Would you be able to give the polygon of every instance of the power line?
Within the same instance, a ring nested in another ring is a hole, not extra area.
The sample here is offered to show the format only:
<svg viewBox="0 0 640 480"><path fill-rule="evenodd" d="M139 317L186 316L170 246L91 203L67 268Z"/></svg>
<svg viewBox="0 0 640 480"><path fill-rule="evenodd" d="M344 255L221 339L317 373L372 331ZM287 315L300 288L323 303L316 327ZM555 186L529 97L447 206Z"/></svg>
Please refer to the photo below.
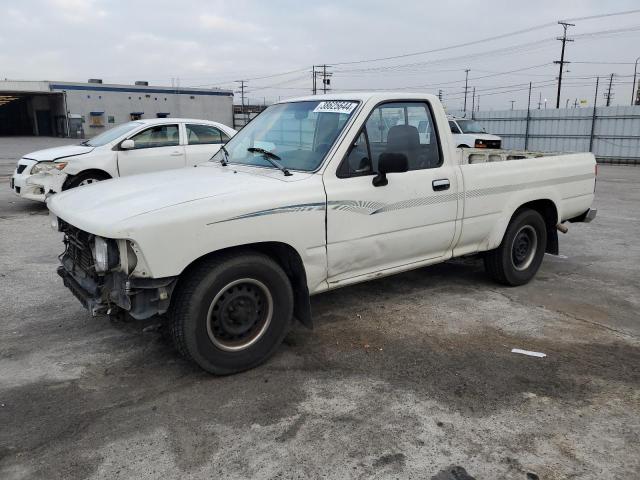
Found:
<svg viewBox="0 0 640 480"><path fill-rule="evenodd" d="M476 60L483 57L490 56L493 58L500 55L509 55L527 52L536 49L543 48L548 44L554 43L557 39L553 38L547 38L545 39L532 41L506 47L502 47L482 52L476 52L453 57L447 57L428 61L400 64L376 66L363 68L345 69L337 69L335 73L351 72L374 73L388 72L395 73L406 72L407 69L413 69L428 68L434 65L463 61ZM574 35L573 38L582 38L585 40L590 40L603 35L626 33L631 33L640 30L640 25L619 29L611 29L588 32L582 34Z"/></svg>
<svg viewBox="0 0 640 480"><path fill-rule="evenodd" d="M466 82L463 80L454 80L454 81L408 86L394 87L394 89L421 89L434 87L451 88L456 88L449 85L453 84ZM515 72L542 67L540 66L552 65L551 61L543 64L526 67L505 72L501 72L475 77L468 78L469 81L473 81L505 75ZM357 91L362 90L362 87L357 89L340 89L343 90L352 90ZM382 89L378 89L370 88L370 90L388 90L388 88Z"/></svg>
<svg viewBox="0 0 640 480"><path fill-rule="evenodd" d="M448 63L460 60L460 61L469 59L474 60L484 56L490 55L494 57L498 55L506 55L518 53L523 53L539 47L545 44L552 44L556 39L550 38L545 39L532 41L506 47L502 47L482 52L478 52L470 53L453 57L448 57L427 61L404 64L369 67L362 69L357 69L343 70L337 69L336 72L351 71L359 71L375 73L386 70L397 70L408 68L427 67L444 63Z"/></svg>
<svg viewBox="0 0 640 480"><path fill-rule="evenodd" d="M640 9L635 9L631 10L601 14L579 17L565 19L565 21L578 21L589 20L598 18L602 18L614 16L618 16L637 13L640 13Z"/></svg>
<svg viewBox="0 0 640 480"><path fill-rule="evenodd" d="M599 61L573 61L570 63L579 64L593 64L612 65L634 65L634 62L619 62Z"/></svg>
<svg viewBox="0 0 640 480"><path fill-rule="evenodd" d="M556 22L550 22L494 36L487 37L472 41L460 43L434 49L385 57L352 61L338 62L332 64L336 66L343 65L348 65L375 62L422 55L440 52L449 50L497 40L523 34L542 29L548 28L556 24ZM617 12L613 12L572 19L568 19L572 21L585 20L638 13L640 9Z"/></svg>
<svg viewBox="0 0 640 480"><path fill-rule="evenodd" d="M489 55L493 56L514 54L542 47L546 44L551 43L554 39L544 39L507 47L453 57L434 60L426 62L370 67L362 69L337 70L337 72L378 72L389 70L393 72L409 69L424 68L433 65L477 58ZM556 24L551 23L534 26L525 29L482 39L430 50L422 52L385 57L384 60L401 58L449 50L486 42L541 29ZM640 25L629 27L590 32L574 35L574 38L582 38L587 39L604 35L615 35L623 33L630 33L640 30ZM309 67L266 75L246 78L246 81L258 80L279 77L307 71ZM230 85L234 82L230 80L203 84L191 85L189 87L212 87ZM633 10L585 17L585 19L599 18L608 16L623 15L640 12L639 10ZM350 62L334 62L333 65L346 65L366 63L383 60L383 59L370 59ZM572 62L576 63L589 63L587 62ZM627 64L625 61L618 64ZM605 62L593 62L605 64Z"/></svg>

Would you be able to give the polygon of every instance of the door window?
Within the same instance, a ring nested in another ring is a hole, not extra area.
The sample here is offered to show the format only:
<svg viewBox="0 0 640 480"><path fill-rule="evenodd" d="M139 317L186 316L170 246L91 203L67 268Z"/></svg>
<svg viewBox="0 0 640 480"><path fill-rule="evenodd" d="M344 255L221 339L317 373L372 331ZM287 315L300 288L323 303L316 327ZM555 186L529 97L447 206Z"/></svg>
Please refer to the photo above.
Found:
<svg viewBox="0 0 640 480"><path fill-rule="evenodd" d="M344 177L368 174L374 174L377 170L379 156L383 153L397 153L407 155L409 170L415 170L440 167L442 162L433 120L429 106L422 102L394 102L380 105L373 110L366 122L365 127L362 131L338 170L338 177Z"/></svg>
<svg viewBox="0 0 640 480"><path fill-rule="evenodd" d="M374 173L372 166L368 142L366 129L363 129L356 141L352 146L345 160L341 164L337 175L342 178L347 177L354 176L369 175Z"/></svg>
<svg viewBox="0 0 640 480"><path fill-rule="evenodd" d="M158 147L175 146L179 146L179 134L178 125L170 124L165 125L160 125L149 128L135 135L131 138L135 143L135 149L152 148Z"/></svg>
<svg viewBox="0 0 640 480"><path fill-rule="evenodd" d="M189 145L206 144L217 144L226 143L230 138L223 132L217 128L209 125L191 124L186 124L188 143Z"/></svg>

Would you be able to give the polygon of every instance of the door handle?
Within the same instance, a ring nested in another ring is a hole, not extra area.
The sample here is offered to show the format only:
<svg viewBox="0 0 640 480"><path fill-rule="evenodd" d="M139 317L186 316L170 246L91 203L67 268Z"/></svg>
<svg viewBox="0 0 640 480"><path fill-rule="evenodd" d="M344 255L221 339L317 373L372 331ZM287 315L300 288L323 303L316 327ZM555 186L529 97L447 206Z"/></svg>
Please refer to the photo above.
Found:
<svg viewBox="0 0 640 480"><path fill-rule="evenodd" d="M176 151L169 154L172 156L182 156L183 154L182 152Z"/></svg>
<svg viewBox="0 0 640 480"><path fill-rule="evenodd" d="M439 191L448 190L450 187L450 183L449 179L438 179L432 181L432 187L434 191Z"/></svg>

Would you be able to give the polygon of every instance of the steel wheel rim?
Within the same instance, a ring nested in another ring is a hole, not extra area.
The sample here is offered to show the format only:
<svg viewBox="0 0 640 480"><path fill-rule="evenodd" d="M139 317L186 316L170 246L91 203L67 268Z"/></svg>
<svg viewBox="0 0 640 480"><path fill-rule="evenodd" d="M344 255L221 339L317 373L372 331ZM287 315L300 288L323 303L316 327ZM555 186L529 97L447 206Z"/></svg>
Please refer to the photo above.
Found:
<svg viewBox="0 0 640 480"><path fill-rule="evenodd" d="M224 351L235 352L247 349L253 345L264 335L272 320L274 303L271 293L265 284L255 279L249 278L242 278L229 283L216 294L208 309L206 322L209 339L218 348Z"/></svg>
<svg viewBox="0 0 640 480"><path fill-rule="evenodd" d="M530 225L523 225L516 233L512 242L511 255L511 261L514 268L518 271L525 271L531 264L536 254L538 242L537 233L535 229Z"/></svg>

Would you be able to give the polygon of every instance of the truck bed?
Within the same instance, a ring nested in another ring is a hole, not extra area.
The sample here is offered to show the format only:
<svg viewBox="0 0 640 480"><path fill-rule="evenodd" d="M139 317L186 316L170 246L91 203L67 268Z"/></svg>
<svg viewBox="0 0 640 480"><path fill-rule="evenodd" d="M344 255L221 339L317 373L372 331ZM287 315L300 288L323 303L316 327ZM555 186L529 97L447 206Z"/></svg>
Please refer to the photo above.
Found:
<svg viewBox="0 0 640 480"><path fill-rule="evenodd" d="M458 148L459 155L458 160L459 164L462 165L482 163L501 162L513 160L519 160L531 158L536 158L558 156L565 155L558 152L541 152L518 150L496 149L474 148Z"/></svg>
<svg viewBox="0 0 640 480"><path fill-rule="evenodd" d="M463 179L464 200L463 231L457 246L454 251L454 256L497 248L512 214L519 206L541 199L546 199L553 203L554 215L558 223L577 217L589 209L594 199L596 158L590 153L557 154L508 150L465 149L460 149L459 166Z"/></svg>

